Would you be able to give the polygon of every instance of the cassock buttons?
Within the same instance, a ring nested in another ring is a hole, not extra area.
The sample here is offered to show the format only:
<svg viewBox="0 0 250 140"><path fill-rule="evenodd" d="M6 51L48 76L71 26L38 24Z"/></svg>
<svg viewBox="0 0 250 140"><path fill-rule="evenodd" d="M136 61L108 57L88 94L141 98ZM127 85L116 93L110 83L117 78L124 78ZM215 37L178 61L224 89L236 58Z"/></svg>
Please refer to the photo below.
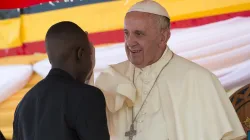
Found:
<svg viewBox="0 0 250 140"><path fill-rule="evenodd" d="M139 123L142 123L143 121L144 120L140 120Z"/></svg>

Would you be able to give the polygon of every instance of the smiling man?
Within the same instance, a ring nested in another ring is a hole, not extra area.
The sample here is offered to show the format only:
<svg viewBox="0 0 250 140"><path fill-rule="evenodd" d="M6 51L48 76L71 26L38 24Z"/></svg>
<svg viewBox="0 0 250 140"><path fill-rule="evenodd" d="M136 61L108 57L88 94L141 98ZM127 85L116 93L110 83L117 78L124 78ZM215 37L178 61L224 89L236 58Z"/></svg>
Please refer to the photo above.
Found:
<svg viewBox="0 0 250 140"><path fill-rule="evenodd" d="M167 43L170 37L170 19L168 14L164 7L153 1L143 1L136 4L130 8L125 17L124 28L126 53L128 58L128 61L113 65L99 75L96 81L96 86L100 88L104 92L107 104L107 113L109 125L109 129L112 140L207 140L222 140L241 139L245 137L245 134L237 115L231 103L218 79L212 73L198 65L183 58L175 54L168 48Z"/></svg>

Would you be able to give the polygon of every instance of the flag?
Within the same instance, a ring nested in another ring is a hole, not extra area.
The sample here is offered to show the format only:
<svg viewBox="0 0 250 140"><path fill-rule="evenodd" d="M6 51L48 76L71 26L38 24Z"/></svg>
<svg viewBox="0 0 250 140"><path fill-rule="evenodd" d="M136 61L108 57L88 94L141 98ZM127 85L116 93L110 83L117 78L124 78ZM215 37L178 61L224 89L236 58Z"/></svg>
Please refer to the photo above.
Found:
<svg viewBox="0 0 250 140"><path fill-rule="evenodd" d="M54 0L1 0L0 3L0 9L12 9L23 8L38 4L52 1L56 1Z"/></svg>

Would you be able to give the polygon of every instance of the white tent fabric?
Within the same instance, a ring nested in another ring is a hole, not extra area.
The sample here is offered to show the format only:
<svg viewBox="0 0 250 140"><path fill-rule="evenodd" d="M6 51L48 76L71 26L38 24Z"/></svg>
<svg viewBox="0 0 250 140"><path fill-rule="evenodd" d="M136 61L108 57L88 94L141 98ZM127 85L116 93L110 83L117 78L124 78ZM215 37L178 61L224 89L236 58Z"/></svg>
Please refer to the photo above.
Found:
<svg viewBox="0 0 250 140"><path fill-rule="evenodd" d="M0 78L1 76L0 83L0 103L9 97L13 94L22 89L28 82L33 72L32 67L31 65L8 65L6 66L0 66Z"/></svg>
<svg viewBox="0 0 250 140"><path fill-rule="evenodd" d="M51 68L51 66L48 60L49 59L45 59L45 60L40 61L34 64L33 66L33 70L42 77L44 78L44 76L45 78Z"/></svg>
<svg viewBox="0 0 250 140"><path fill-rule="evenodd" d="M250 24L250 17L237 17L231 19L201 26L183 29L173 29L171 32L172 34L168 44L173 52L190 60L212 71L216 75L217 75L226 90L229 90L250 83ZM99 72L101 71L109 65L112 64L118 63L127 59L124 48L124 43L116 44L100 48L96 48L96 56L95 79ZM50 68L50 63L49 65L48 60L44 60L34 65L34 70L39 74L44 77L46 76Z"/></svg>

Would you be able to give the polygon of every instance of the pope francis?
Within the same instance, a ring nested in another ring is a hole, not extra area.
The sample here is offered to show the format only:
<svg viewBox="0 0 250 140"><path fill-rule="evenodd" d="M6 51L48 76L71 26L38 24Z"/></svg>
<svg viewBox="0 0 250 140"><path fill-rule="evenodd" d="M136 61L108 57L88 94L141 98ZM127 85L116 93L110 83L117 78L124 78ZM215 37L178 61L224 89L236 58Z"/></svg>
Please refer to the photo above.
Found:
<svg viewBox="0 0 250 140"><path fill-rule="evenodd" d="M241 124L233 107L222 86L215 75L202 67L175 54L166 45L170 37L170 18L166 10L159 3L149 0L136 3L130 8L125 17L124 27L125 41L125 48L128 60L115 65L111 65L97 77L95 85L103 91L105 95L107 106L107 113L109 130L112 140L226 140L241 139L246 136Z"/></svg>

